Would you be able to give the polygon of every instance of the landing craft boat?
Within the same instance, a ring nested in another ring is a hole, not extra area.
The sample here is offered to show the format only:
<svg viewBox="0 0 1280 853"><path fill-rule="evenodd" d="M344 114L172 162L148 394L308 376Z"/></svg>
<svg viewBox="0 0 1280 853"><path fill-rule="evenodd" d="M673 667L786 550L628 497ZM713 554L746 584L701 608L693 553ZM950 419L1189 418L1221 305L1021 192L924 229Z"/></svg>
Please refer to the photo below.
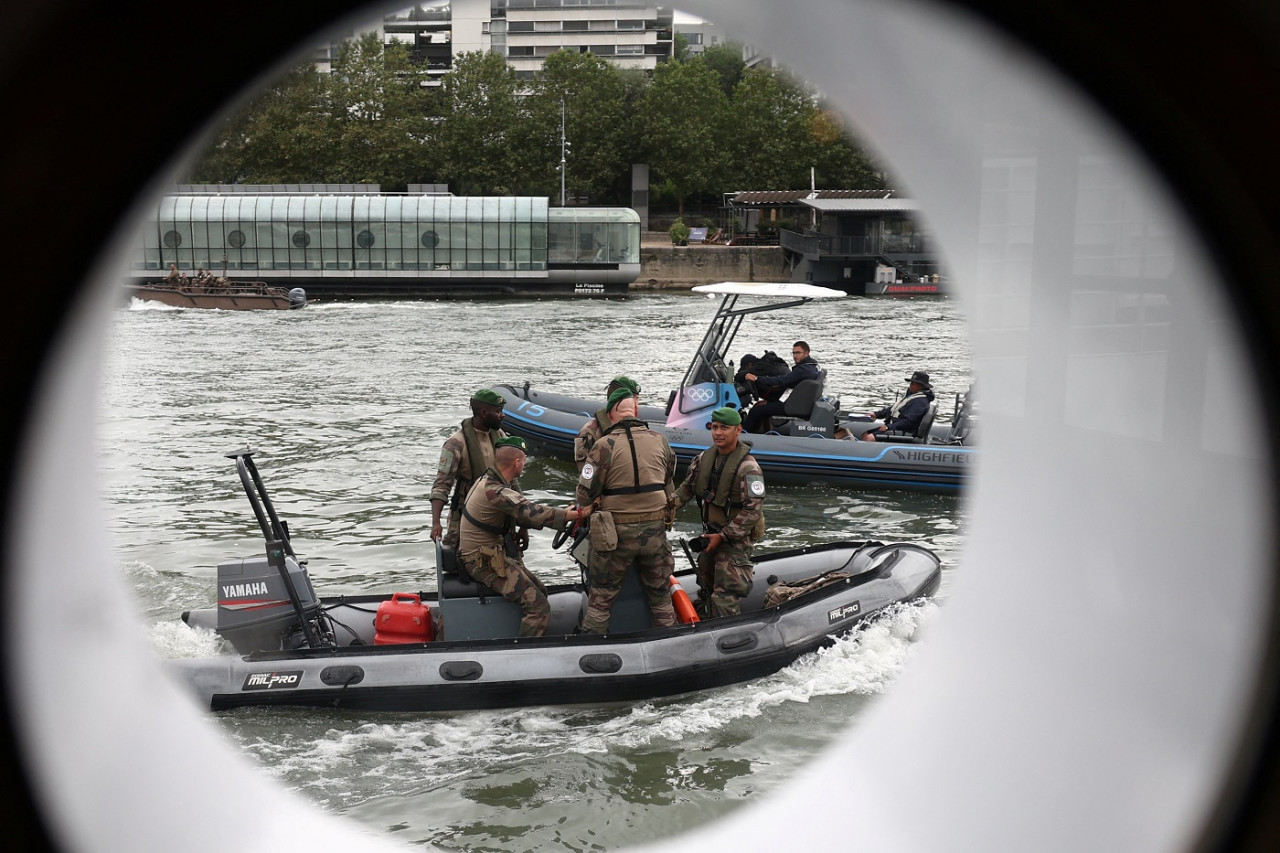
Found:
<svg viewBox="0 0 1280 853"><path fill-rule="evenodd" d="M818 379L800 382L785 400L785 416L773 419L768 433L746 436L769 482L805 484L819 482L863 488L888 488L947 494L959 494L976 459L973 443L976 420L971 404L972 390L956 397L950 423L937 422L938 404L933 402L915 434L891 435L885 440L870 442L837 439L842 430L857 436L880 423L863 415L839 410L839 398L827 395L824 369ZM678 388L672 392L665 407L640 405L639 417L667 437L683 468L711 444L709 425L711 410L724 405L740 408L752 390L737 382L725 358L746 315L800 306L815 299L843 298L843 291L797 283L722 283L694 287L693 291L724 296ZM558 457L572 459L574 440L580 428L603 406L603 402L536 389L527 383L495 385L493 389L508 399L503 429ZM783 300L738 306L740 296Z"/></svg>
<svg viewBox="0 0 1280 853"><path fill-rule="evenodd" d="M190 280L126 285L127 292L130 297L148 301L154 301L175 307L232 310L286 310L302 308L307 304L306 292L301 288L286 289L270 286L263 282L239 281L224 281L219 282L199 283Z"/></svg>
<svg viewBox="0 0 1280 853"><path fill-rule="evenodd" d="M265 552L219 564L217 607L183 613L187 625L215 631L231 649L221 656L165 662L203 706L215 711L247 706L286 705L386 711L461 710L559 704L627 702L674 695L733 684L773 673L891 608L929 596L939 587L941 572L937 555L916 544L869 541L841 541L757 556L756 581L740 616L685 622L671 628L651 628L648 607L634 571L630 571L611 613L610 634L599 636L573 633L588 600L585 582L550 586L551 622L545 637L518 638L519 607L460 575L451 550L436 543L436 590L318 597L247 449L231 453L265 540ZM673 595L677 602L697 588L691 569L674 574ZM773 605L777 590L819 579L818 588ZM588 559L589 536L574 536L571 552L581 565ZM569 538L557 536L558 548Z"/></svg>

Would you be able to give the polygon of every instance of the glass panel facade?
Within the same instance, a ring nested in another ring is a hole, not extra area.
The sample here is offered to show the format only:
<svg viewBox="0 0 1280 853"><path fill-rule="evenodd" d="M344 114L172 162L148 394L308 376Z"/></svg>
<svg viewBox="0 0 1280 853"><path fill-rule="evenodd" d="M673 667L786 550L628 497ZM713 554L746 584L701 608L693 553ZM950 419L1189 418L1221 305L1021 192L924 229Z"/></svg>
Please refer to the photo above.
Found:
<svg viewBox="0 0 1280 853"><path fill-rule="evenodd" d="M227 272L284 270L481 271L496 275L506 271L535 272L548 270L548 264L639 264L640 224L638 214L627 208L553 208L546 197L471 197L357 194L353 195L249 194L166 196L159 204L156 221L144 229L134 269L164 271L173 263L185 272L201 268L219 271L225 261Z"/></svg>
<svg viewBox="0 0 1280 853"><path fill-rule="evenodd" d="M637 212L626 208L548 208L548 239L549 261L553 264L638 264L640 259L640 222Z"/></svg>

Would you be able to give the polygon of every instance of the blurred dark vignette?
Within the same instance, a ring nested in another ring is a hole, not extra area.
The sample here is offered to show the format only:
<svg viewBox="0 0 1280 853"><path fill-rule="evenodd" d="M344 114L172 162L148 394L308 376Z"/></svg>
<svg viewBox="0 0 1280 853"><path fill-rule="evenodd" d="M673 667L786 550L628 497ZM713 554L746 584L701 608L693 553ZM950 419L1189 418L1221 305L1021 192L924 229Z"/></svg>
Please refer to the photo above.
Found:
<svg viewBox="0 0 1280 853"><path fill-rule="evenodd" d="M0 46L6 126L0 146L10 301L0 313L4 404L9 411L0 461L6 486L5 545L12 539L10 508L21 498L12 492L22 430L32 408L37 373L116 223L211 113L318 30L326 29L364 5L340 0L312 0L305 4L222 2L108 4L46 0L8 6ZM951 4L970 11L1020 40L1087 90L1133 137L1172 187L1219 261L1259 376L1280 374L1280 295L1275 273L1280 267L1280 178L1271 123L1280 112L1280 7L1271 0L1224 0L1192 11L1155 0L1132 0L1119 4L1094 0L964 0ZM1237 758L1236 787L1221 791L1216 823L1203 828L1198 849L1280 850L1280 722L1276 712L1280 612L1273 598L1269 657L1257 685L1254 740ZM7 838L26 840L25 850L52 849L51 836L31 795L29 770L18 762L11 706L17 683L6 670L3 708L7 792L0 810ZM23 263L27 255L61 259L56 269L35 269ZM1273 434L1280 434L1274 395L1262 395ZM200 49L207 61L183 62L183 52Z"/></svg>

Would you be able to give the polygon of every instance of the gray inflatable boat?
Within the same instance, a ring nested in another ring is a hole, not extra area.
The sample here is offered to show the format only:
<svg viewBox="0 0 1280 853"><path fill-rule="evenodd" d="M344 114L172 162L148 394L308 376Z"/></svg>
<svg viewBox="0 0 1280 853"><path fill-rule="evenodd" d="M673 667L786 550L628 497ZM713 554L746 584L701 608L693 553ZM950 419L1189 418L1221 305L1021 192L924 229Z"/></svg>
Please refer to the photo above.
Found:
<svg viewBox="0 0 1280 853"><path fill-rule="evenodd" d="M635 573L630 573L611 613L610 634L599 636L573 633L588 599L585 583L550 586L551 625L543 638L518 638L519 607L459 574L451 551L436 542L436 589L319 597L268 497L248 449L231 453L266 540L265 552L218 565L218 606L182 614L187 625L216 631L229 647L227 654L209 658L171 660L166 663L207 708L215 711L246 706L285 705L385 711L432 711L645 700L723 686L767 675L826 645L891 606L932 595L941 581L940 562L930 550L910 543L842 541L756 556L756 581L740 616L685 622L671 628L652 628L647 604ZM672 594L697 594L692 570L675 574ZM778 590L819 580L818 588L773 605ZM589 539L583 535L569 549L577 561L586 562Z"/></svg>

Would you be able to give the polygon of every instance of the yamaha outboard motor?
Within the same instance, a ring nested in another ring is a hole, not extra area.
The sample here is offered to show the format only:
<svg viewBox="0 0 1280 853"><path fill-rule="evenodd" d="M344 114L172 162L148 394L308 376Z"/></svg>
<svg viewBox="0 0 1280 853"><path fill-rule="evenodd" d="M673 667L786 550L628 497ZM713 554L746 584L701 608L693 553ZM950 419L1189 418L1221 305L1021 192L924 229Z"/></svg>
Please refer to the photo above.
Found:
<svg viewBox="0 0 1280 853"><path fill-rule="evenodd" d="M319 611L319 603L306 570L293 555L281 554L286 571L298 600L295 605L279 568L268 556L258 555L220 564L217 569L218 599L216 631L240 653L245 654L259 650L278 650L285 647L286 641L302 628L298 615L300 609L310 622Z"/></svg>
<svg viewBox="0 0 1280 853"><path fill-rule="evenodd" d="M294 287L288 293L288 297L291 308L300 308L306 305L307 299L304 288Z"/></svg>
<svg viewBox="0 0 1280 853"><path fill-rule="evenodd" d="M278 517L252 459L252 452L248 447L225 454L236 461L237 469L265 541L265 556L256 556L218 565L218 583L217 632L241 653L285 648L304 644L314 648L333 644L332 632L323 629L318 618L320 607L308 575L289 543L288 527Z"/></svg>

